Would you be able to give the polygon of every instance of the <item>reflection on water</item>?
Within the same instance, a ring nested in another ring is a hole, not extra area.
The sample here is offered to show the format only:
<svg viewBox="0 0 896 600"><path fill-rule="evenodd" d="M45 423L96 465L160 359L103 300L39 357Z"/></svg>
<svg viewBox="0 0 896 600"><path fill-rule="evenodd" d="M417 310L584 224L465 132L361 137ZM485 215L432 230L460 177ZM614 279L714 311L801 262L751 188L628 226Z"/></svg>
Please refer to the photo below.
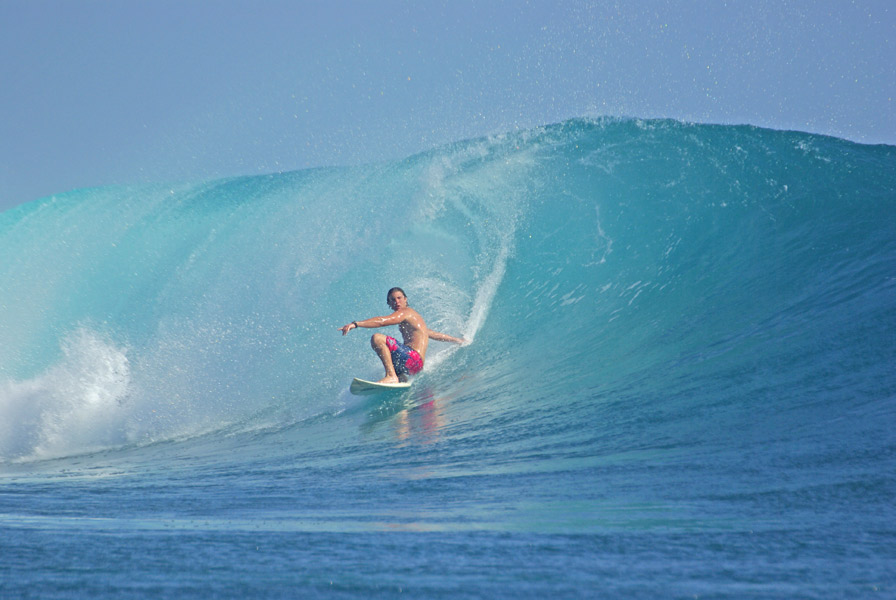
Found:
<svg viewBox="0 0 896 600"><path fill-rule="evenodd" d="M428 445L438 441L445 422L445 408L448 402L445 396L437 396L432 388L427 387L413 392L405 392L384 398L380 395L368 401L369 405L367 419L362 426L362 432L370 433L386 422L391 425L395 439L399 446L410 444Z"/></svg>

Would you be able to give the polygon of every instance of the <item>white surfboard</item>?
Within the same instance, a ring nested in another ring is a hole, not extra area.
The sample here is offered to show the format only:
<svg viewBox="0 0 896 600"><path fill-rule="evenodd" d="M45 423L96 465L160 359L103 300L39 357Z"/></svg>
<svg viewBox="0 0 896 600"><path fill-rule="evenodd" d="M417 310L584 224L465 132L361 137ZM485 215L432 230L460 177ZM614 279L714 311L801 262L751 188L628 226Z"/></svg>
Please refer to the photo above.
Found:
<svg viewBox="0 0 896 600"><path fill-rule="evenodd" d="M354 378L350 387L350 392L355 395L367 395L393 391L400 391L408 389L411 385L411 382L386 383L379 383L358 378Z"/></svg>

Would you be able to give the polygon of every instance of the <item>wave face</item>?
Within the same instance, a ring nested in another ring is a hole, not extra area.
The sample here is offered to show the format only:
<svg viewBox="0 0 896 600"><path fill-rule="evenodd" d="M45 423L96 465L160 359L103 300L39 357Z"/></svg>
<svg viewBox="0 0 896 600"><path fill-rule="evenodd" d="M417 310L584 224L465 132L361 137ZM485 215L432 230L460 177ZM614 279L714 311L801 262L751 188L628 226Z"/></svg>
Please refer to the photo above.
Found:
<svg viewBox="0 0 896 600"><path fill-rule="evenodd" d="M334 495L348 513L303 508L302 522L341 531L378 528L366 517L415 506L413 524L429 530L488 530L566 533L625 527L627 534L660 526L668 530L799 531L810 545L813 531L841 532L847 550L862 532L892 531L896 400L896 149L792 132L639 120L575 120L539 129L459 143L404 160L358 168L324 169L175 186L88 189L44 199L0 214L0 458L9 469L77 455L174 469L177 452L201 456L193 465L248 464L273 456L339 473ZM363 404L346 393L351 376L377 376L379 366L362 333L341 337L336 328L353 320L387 313L386 290L400 285L432 328L472 340L463 348L432 343L427 368L411 397L383 407ZM402 465L435 485L404 500L367 479L374 470L389 480ZM403 445L420 429L433 449L406 458L369 441L386 422ZM844 558L834 553L814 559L816 579L794 567L792 584L829 585L825 569ZM893 537L877 563L863 563L864 580L884 579ZM736 578L712 589L759 590ZM769 595L793 593L785 576ZM459 500L451 481L465 481L467 500ZM636 572L632 581L664 580L655 573ZM727 540L750 557L750 540ZM570 585L591 586L585 570ZM370 494L383 494L382 506L370 504Z"/></svg>

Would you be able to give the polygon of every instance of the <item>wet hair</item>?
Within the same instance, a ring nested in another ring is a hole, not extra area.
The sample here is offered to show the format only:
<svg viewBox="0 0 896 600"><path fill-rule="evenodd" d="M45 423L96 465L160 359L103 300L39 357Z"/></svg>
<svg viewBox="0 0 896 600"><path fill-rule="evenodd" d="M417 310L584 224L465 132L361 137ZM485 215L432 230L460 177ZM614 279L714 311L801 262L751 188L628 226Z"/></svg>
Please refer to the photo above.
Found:
<svg viewBox="0 0 896 600"><path fill-rule="evenodd" d="M387 304L389 303L392 293L396 291L401 292L402 295L407 299L407 295L404 291L404 290L399 287L392 287L387 293Z"/></svg>

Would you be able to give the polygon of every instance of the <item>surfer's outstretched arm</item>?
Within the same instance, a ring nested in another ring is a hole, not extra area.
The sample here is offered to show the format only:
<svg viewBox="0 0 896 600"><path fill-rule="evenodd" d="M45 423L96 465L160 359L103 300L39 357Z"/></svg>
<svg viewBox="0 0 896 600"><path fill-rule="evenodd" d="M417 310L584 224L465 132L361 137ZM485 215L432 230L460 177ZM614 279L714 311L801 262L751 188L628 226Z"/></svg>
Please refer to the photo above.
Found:
<svg viewBox="0 0 896 600"><path fill-rule="evenodd" d="M359 321L354 321L339 328L345 336L352 329L361 327L368 328L375 328L392 325L396 325L404 321L406 317L403 311L400 310L388 316L373 317Z"/></svg>
<svg viewBox="0 0 896 600"><path fill-rule="evenodd" d="M467 343L465 339L455 337L442 333L431 330L427 330L428 336L431 339L439 341L450 342L458 344L463 344Z"/></svg>

